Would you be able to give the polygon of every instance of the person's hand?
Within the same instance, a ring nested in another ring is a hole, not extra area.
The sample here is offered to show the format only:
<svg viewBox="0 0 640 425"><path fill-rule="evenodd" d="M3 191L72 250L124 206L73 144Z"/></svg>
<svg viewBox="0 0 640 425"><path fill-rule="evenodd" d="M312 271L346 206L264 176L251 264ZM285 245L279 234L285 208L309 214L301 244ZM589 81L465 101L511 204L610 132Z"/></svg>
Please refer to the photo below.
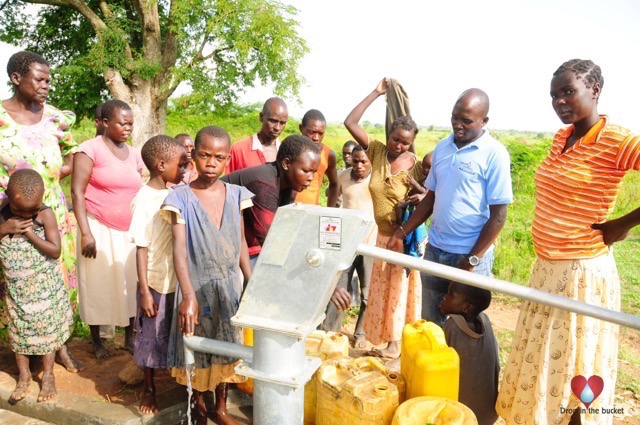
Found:
<svg viewBox="0 0 640 425"><path fill-rule="evenodd" d="M378 84L375 89L375 92L379 94L380 95L385 94L388 89L389 85L389 81L387 77L384 77Z"/></svg>
<svg viewBox="0 0 640 425"><path fill-rule="evenodd" d="M403 242L404 244L404 234L402 230L396 224L397 230L393 233L391 237L387 243L386 249L391 250L397 252L403 252L404 247Z"/></svg>
<svg viewBox="0 0 640 425"><path fill-rule="evenodd" d="M344 288L340 287L336 287L332 295L330 300L338 310L343 311L347 311L351 304L351 297L348 291Z"/></svg>
<svg viewBox="0 0 640 425"><path fill-rule="evenodd" d="M154 300L152 295L149 290L140 291L140 307L144 316L149 318L157 316L158 311L158 307Z"/></svg>
<svg viewBox="0 0 640 425"><path fill-rule="evenodd" d="M426 195L426 193L416 193L405 198L404 202L406 202L410 203L414 206L417 206L422 200Z"/></svg>
<svg viewBox="0 0 640 425"><path fill-rule="evenodd" d="M620 224L619 220L615 219L602 223L596 223L592 224L591 228L595 230L600 230L602 233L604 243L608 246L612 245L616 242L623 240L628 236L629 229L624 227Z"/></svg>
<svg viewBox="0 0 640 425"><path fill-rule="evenodd" d="M84 257L91 258L96 258L97 252L96 246L96 242L92 234L83 234L81 238L81 253Z"/></svg>
<svg viewBox="0 0 640 425"><path fill-rule="evenodd" d="M193 336L196 327L194 326L198 324L198 304L195 298L188 297L183 299L178 308L178 315L179 325L180 329L185 336Z"/></svg>
<svg viewBox="0 0 640 425"><path fill-rule="evenodd" d="M22 219L15 217L10 217L6 222L2 224L2 234L23 234L27 232L32 230L33 224L33 219Z"/></svg>

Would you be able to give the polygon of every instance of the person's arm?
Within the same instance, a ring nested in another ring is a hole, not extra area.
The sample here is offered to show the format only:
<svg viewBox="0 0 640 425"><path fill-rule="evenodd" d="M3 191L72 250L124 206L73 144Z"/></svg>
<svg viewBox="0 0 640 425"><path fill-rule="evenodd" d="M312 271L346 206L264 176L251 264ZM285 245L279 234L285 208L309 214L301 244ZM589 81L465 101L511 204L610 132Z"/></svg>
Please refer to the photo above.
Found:
<svg viewBox="0 0 640 425"><path fill-rule="evenodd" d="M369 144L369 140L367 134L363 128L359 126L359 122L367 108L381 95L385 94L388 88L389 83L387 78L383 78L372 92L359 103L350 113L344 121L345 126L356 142L366 150Z"/></svg>
<svg viewBox="0 0 640 425"><path fill-rule="evenodd" d="M640 207L623 216L603 223L594 223L591 228L602 231L604 243L608 246L625 239L631 229L640 224Z"/></svg>
<svg viewBox="0 0 640 425"><path fill-rule="evenodd" d="M406 202L416 206L420 203L427 193L427 189L422 184L418 182L410 175L409 178L409 183L412 187L411 194L405 198L404 202Z"/></svg>
<svg viewBox="0 0 640 425"><path fill-rule="evenodd" d="M498 205L489 205L490 217L484 225L476 242L469 253L456 267L468 271L473 271L473 266L469 265L468 256L473 256L482 257L485 253L495 241L505 224L507 215L507 204L500 204Z"/></svg>
<svg viewBox="0 0 640 425"><path fill-rule="evenodd" d="M196 298L195 292L191 283L188 268L188 259L186 241L186 226L182 223L178 223L176 213L172 211L173 258L175 271L182 294L182 300L177 310L179 327L182 332L185 336L193 336L195 329L195 325L198 324L198 304Z"/></svg>
<svg viewBox="0 0 640 425"><path fill-rule="evenodd" d="M136 263L138 282L138 289L140 296L140 307L143 313L147 317L155 317L158 311L158 307L154 300L149 288L147 272L148 268L148 247L136 246Z"/></svg>
<svg viewBox="0 0 640 425"><path fill-rule="evenodd" d="M432 214L435 200L435 194L433 191L429 191L422 200L416 207L414 211L407 221L398 228L392 235L387 244L387 249L402 252L403 242L404 238L411 232L415 230L418 226L425 222Z"/></svg>
<svg viewBox="0 0 640 425"><path fill-rule="evenodd" d="M245 289L250 279L252 271L248 249L248 245L246 241L244 227L244 221L245 220L241 219L241 237L240 258L239 265L242 272L244 281L243 284L243 290Z"/></svg>
<svg viewBox="0 0 640 425"><path fill-rule="evenodd" d="M74 173L72 174L71 191L73 207L73 211L76 218L78 228L81 233L81 254L86 257L91 258L96 258L97 251L95 238L93 236L88 223L85 199L85 192L89 182L93 167L93 160L86 154L81 152L74 155Z"/></svg>
<svg viewBox="0 0 640 425"><path fill-rule="evenodd" d="M333 150L329 150L328 165L326 172L329 182L327 189L327 207L336 207L340 187L338 179L337 166L337 161L335 153Z"/></svg>
<svg viewBox="0 0 640 425"><path fill-rule="evenodd" d="M42 254L55 259L59 258L61 251L61 241L60 232L56 220L55 215L51 209L47 208L39 212L38 218L42 221L46 238L44 240L33 232L33 227L31 227L23 234Z"/></svg>
<svg viewBox="0 0 640 425"><path fill-rule="evenodd" d="M59 180L63 180L66 176L71 175L73 171L74 153L70 153L63 157L63 164L60 170Z"/></svg>

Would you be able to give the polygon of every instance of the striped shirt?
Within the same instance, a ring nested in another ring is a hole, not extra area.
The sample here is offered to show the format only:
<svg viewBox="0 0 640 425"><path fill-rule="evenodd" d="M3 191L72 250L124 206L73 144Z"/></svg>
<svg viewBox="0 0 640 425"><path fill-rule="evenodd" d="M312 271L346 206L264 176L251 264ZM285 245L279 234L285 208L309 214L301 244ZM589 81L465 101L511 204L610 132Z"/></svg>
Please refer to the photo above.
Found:
<svg viewBox="0 0 640 425"><path fill-rule="evenodd" d="M640 138L621 126L607 124L607 116L602 116L601 120L581 139L563 153L562 151L573 130L573 126L558 131L554 138L550 153L535 173L536 195L536 204L533 228L533 241L536 252L539 257L549 260L562 260L591 258L608 253L609 249L604 243L601 231L592 229L591 224L605 222L613 210L623 177L629 169L640 170Z"/></svg>

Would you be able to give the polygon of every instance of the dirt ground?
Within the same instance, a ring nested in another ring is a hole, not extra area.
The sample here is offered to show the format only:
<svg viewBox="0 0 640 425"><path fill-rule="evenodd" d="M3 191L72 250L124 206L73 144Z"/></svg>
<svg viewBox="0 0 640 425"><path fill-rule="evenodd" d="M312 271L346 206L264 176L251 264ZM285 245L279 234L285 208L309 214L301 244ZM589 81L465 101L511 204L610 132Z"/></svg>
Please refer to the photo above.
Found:
<svg viewBox="0 0 640 425"><path fill-rule="evenodd" d="M56 365L54 370L57 387L62 390L105 402L125 405L138 404L142 391L142 383L131 386L120 381L117 374L132 362L132 357L128 352L121 348L122 336L117 335L114 341L109 343L114 355L104 360L96 360L92 353L90 341L75 339L68 345L74 356L86 364L86 369L76 374L68 373L61 365ZM514 331L518 315L518 305L498 302L493 303L488 312L496 333ZM614 417L614 424L640 424L640 401L632 391L626 390L617 395L616 407L624 407L625 416ZM636 331L622 330L620 344L632 359L640 359L640 333ZM9 349L0 348L0 369L15 377L18 375L13 354ZM158 394L177 386L168 370L156 371L156 385ZM640 367L630 362L620 361L619 368L634 377L640 376ZM342 330L351 337L356 319L350 317ZM351 350L350 355L354 357L360 357L373 346L369 346L362 350ZM389 367L393 368L393 363Z"/></svg>
<svg viewBox="0 0 640 425"><path fill-rule="evenodd" d="M93 356L91 343L87 340L73 339L69 344L69 349L75 357L86 365L86 369L78 373L69 373L62 366L55 364L54 371L57 389L66 391L108 403L115 403L125 405L130 405L139 402L142 391L142 383L135 385L129 385L120 381L117 375L133 361L132 354L121 348L122 336L116 336L115 340L107 344L112 351L112 356L103 360L98 360ZM16 378L18 373L13 353L8 348L0 348L0 369ZM156 389L159 394L178 385L167 370L157 370L155 377ZM32 366L36 382L41 378L41 369L37 363Z"/></svg>

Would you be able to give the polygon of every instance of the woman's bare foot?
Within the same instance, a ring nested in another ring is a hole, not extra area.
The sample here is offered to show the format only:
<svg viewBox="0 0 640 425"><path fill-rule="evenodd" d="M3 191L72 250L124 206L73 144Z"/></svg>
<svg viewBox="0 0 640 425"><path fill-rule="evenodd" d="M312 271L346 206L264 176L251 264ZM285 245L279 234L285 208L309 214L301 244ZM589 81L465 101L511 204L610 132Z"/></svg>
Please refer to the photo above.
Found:
<svg viewBox="0 0 640 425"><path fill-rule="evenodd" d="M155 394L155 388L144 388L140 403L140 408L141 413L146 414L154 414L158 413L158 409Z"/></svg>
<svg viewBox="0 0 640 425"><path fill-rule="evenodd" d="M386 348L381 350L380 350L382 354L383 357L391 359L395 359L399 357L401 352L400 346L398 342L399 341L393 341L389 342Z"/></svg>
<svg viewBox="0 0 640 425"><path fill-rule="evenodd" d="M56 350L55 359L56 363L62 365L68 372L72 373L76 373L85 369L86 365L74 357L68 349L67 345L65 343L57 352Z"/></svg>
<svg viewBox="0 0 640 425"><path fill-rule="evenodd" d="M8 401L11 405L15 404L27 396L28 389L31 378L29 377L24 377L20 376L18 380L17 384Z"/></svg>
<svg viewBox="0 0 640 425"><path fill-rule="evenodd" d="M357 349L362 349L366 348L367 344L366 338L363 336L357 336L354 343L354 348Z"/></svg>
<svg viewBox="0 0 640 425"><path fill-rule="evenodd" d="M55 385L55 378L53 373L44 373L42 378L41 385L41 389L37 401L40 402L47 401L52 399L57 396L57 391Z"/></svg>
<svg viewBox="0 0 640 425"><path fill-rule="evenodd" d="M390 341L385 349L374 349L368 352L367 354L372 356L379 357L387 359L397 359L400 355L400 347L397 341Z"/></svg>

